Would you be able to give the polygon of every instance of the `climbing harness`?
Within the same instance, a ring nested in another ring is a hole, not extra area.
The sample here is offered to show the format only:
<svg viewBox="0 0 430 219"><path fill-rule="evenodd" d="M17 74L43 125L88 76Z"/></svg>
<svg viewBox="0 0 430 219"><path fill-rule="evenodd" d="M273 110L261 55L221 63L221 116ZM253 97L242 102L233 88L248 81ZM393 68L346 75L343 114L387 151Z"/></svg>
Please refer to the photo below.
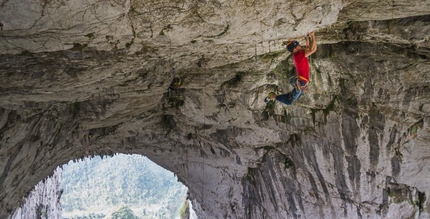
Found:
<svg viewBox="0 0 430 219"><path fill-rule="evenodd" d="M309 80L304 77L299 75L294 75L296 76L293 76L289 79L290 83L292 86L305 92L307 87L309 83ZM305 82L305 83L303 86L301 82Z"/></svg>
<svg viewBox="0 0 430 219"><path fill-rule="evenodd" d="M308 84L309 83L308 79L307 79L304 77L299 75L297 80L296 81L297 85L299 89L305 92ZM301 81L303 81L306 83L303 85L301 85Z"/></svg>

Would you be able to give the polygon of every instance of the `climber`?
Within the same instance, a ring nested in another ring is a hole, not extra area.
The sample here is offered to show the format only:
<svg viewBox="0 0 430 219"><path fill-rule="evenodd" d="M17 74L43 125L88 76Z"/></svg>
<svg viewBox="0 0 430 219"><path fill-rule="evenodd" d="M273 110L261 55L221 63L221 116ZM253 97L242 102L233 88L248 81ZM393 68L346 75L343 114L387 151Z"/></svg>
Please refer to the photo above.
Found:
<svg viewBox="0 0 430 219"><path fill-rule="evenodd" d="M272 100L276 100L283 103L287 105L292 105L303 93L305 91L309 81L310 71L309 61L307 57L316 52L317 47L316 42L315 34L311 31L306 39L306 48L304 48L300 45L298 41L289 41L287 44L287 50L292 53L297 75L289 81L295 88L289 93L285 94L277 95L273 92L269 93L268 97L266 97L265 102Z"/></svg>

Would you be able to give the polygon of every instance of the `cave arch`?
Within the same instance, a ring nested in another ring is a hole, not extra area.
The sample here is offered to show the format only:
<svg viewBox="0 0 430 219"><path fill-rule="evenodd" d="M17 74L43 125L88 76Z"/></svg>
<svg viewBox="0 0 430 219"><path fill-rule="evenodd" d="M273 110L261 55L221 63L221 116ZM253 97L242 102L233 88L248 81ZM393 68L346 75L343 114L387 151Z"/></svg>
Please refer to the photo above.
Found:
<svg viewBox="0 0 430 219"><path fill-rule="evenodd" d="M87 215L89 212L94 213L101 212L110 214L119 209L123 205L133 209L134 214L140 216L160 214L166 217L174 217L179 214L179 210L186 199L187 188L182 183L178 182L177 177L171 172L159 166L143 156L134 154L116 154L111 157L102 157L86 158L77 162L71 161L61 167L62 177L61 182L62 186L61 197L61 203L63 214L69 217L76 214ZM157 210L150 210L153 205L163 207Z"/></svg>
<svg viewBox="0 0 430 219"><path fill-rule="evenodd" d="M127 26L129 31L119 28L115 35L85 33L70 37L68 31L64 31L64 43L60 40L50 41L53 31L37 30L41 33L25 37L27 29L8 27L4 20L0 21L3 33L1 49L0 164L0 218L7 218L29 190L57 167L71 160L89 156L119 153L133 153L145 155L161 166L175 173L190 190L196 211L202 218L245 218L260 215L276 218L293 218L307 214L322 218L359 218L366 213L373 216L401 213L429 216L428 204L421 198L428 190L428 170L416 167L428 166L429 100L429 28L428 3L408 1L399 8L382 1L376 11L366 11L368 3L335 1L321 6L291 4L304 9L297 13L313 12L315 16L289 15L290 4L278 4L274 13L278 18L275 26L270 25L273 14L262 20L251 10L240 10L236 17L226 19L230 21L228 30L220 36L216 36L225 23L209 25L212 29L192 23L170 25L170 20L147 26L138 23L147 13L135 13L129 5L114 9L118 15L131 8L131 16L123 16L118 27ZM285 109L277 104L270 114L261 115L264 97L273 86L287 91L282 81L282 72L274 73L275 65L287 59L280 36L295 37L317 29L326 50L319 50L312 62L313 84L305 98L306 103ZM169 102L164 95L172 77L170 71L173 60L178 60L177 73L185 78L185 100ZM344 27L344 21L353 21L352 10L374 20L354 21L353 29ZM45 24L44 7L39 13L31 13L34 19L24 24ZM408 206L409 212L396 212L397 200L420 204ZM211 4L207 11L230 15ZM199 12L193 3L193 16L182 17L194 21ZM339 16L343 20L328 28L322 26L336 21ZM267 53L275 36L277 47ZM6 1L1 7L3 13L12 1ZM241 27L247 27L242 34ZM273 1L266 5L271 8Z"/></svg>

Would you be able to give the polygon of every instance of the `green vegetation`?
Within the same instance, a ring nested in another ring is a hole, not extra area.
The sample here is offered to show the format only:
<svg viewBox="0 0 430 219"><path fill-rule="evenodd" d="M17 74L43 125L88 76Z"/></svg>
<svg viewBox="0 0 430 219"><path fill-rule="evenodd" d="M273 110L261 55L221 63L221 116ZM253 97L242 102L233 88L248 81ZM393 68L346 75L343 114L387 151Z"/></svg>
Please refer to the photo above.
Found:
<svg viewBox="0 0 430 219"><path fill-rule="evenodd" d="M296 134L292 134L290 135L288 140L287 143L291 143L291 144L294 148L297 145L301 145L301 137L300 135L295 133Z"/></svg>
<svg viewBox="0 0 430 219"><path fill-rule="evenodd" d="M86 48L87 48L88 44L83 44L83 45L79 43L75 43L73 44L73 48L71 48L71 50L76 51L81 51Z"/></svg>
<svg viewBox="0 0 430 219"><path fill-rule="evenodd" d="M106 215L104 214L99 213L101 214L90 213L92 214L80 216L76 216L76 215L69 218L70 219L106 219Z"/></svg>
<svg viewBox="0 0 430 219"><path fill-rule="evenodd" d="M248 169L247 173L244 177L244 181L245 180L249 182L254 185L256 185L255 172L259 170L256 168L252 168L248 167Z"/></svg>
<svg viewBox="0 0 430 219"><path fill-rule="evenodd" d="M174 97L168 97L167 102L169 104L169 108L178 108L184 105L185 103L185 101L180 98L176 96L172 96Z"/></svg>
<svg viewBox="0 0 430 219"><path fill-rule="evenodd" d="M293 161L287 157L286 157L284 161L285 169L287 169L292 166L294 165Z"/></svg>
<svg viewBox="0 0 430 219"><path fill-rule="evenodd" d="M69 108L69 113L72 114L73 118L75 118L79 112L80 108L80 102L74 102Z"/></svg>
<svg viewBox="0 0 430 219"><path fill-rule="evenodd" d="M189 133L187 136L189 140L193 139L197 139L197 134L195 133Z"/></svg>
<svg viewBox="0 0 430 219"><path fill-rule="evenodd" d="M173 174L140 155L128 155L118 154L110 158L106 158L96 157L91 159L87 158L77 163L73 162L63 166L63 174L62 185L63 193L61 197L61 201L63 212L63 218L78 219L97 219L101 218L108 219L124 218L137 219L167 219L179 217L179 211L186 193L186 187L181 184Z"/></svg>
<svg viewBox="0 0 430 219"><path fill-rule="evenodd" d="M423 121L422 119L416 123L408 129L408 138L411 139L415 138L417 135L419 131L419 130L423 128Z"/></svg>
<svg viewBox="0 0 430 219"><path fill-rule="evenodd" d="M84 36L86 37L90 40L94 39L95 35L94 37L94 32L90 33Z"/></svg>
<svg viewBox="0 0 430 219"><path fill-rule="evenodd" d="M20 54L22 56L24 56L29 54L31 53L27 50L23 50Z"/></svg>
<svg viewBox="0 0 430 219"><path fill-rule="evenodd" d="M130 48L133 43L134 43L134 39L133 38L130 42L125 44L126 48Z"/></svg>
<svg viewBox="0 0 430 219"><path fill-rule="evenodd" d="M125 206L126 207L123 207L119 210L118 211L113 213L112 215L112 219L137 219L139 218L135 215L134 215L133 211L129 208Z"/></svg>
<svg viewBox="0 0 430 219"><path fill-rule="evenodd" d="M190 216L190 211L189 207L190 209L189 203L187 199L185 199L179 211L180 219L188 219Z"/></svg>
<svg viewBox="0 0 430 219"><path fill-rule="evenodd" d="M235 77L229 80L224 82L221 86L222 87L226 87L228 88L235 87L242 81L244 76L245 76L246 73L244 72L238 72L235 76Z"/></svg>

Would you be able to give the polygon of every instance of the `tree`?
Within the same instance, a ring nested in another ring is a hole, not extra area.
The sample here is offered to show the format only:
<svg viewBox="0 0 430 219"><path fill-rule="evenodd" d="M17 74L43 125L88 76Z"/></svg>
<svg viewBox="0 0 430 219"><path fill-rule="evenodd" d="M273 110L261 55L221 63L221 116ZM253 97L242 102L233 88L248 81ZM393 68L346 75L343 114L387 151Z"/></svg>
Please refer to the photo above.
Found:
<svg viewBox="0 0 430 219"><path fill-rule="evenodd" d="M111 219L139 219L138 217L134 215L134 213L131 209L126 206L124 207L123 207L116 212L113 213Z"/></svg>

